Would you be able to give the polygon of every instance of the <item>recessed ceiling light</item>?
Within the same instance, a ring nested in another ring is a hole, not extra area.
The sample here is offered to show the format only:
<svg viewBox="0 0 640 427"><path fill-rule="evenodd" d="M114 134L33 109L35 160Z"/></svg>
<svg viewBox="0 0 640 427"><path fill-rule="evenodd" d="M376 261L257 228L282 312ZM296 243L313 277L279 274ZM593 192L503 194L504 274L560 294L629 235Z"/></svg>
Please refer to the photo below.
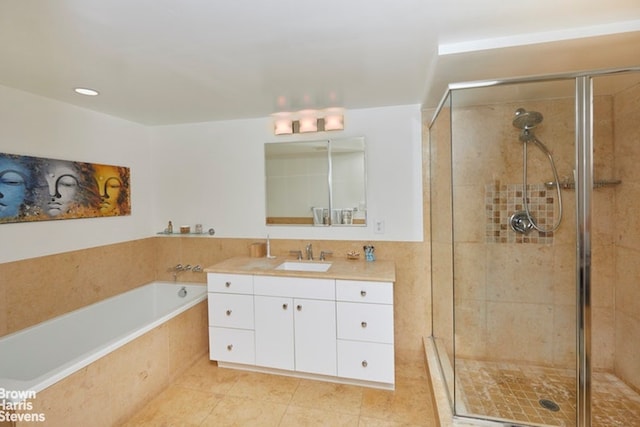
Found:
<svg viewBox="0 0 640 427"><path fill-rule="evenodd" d="M78 87L79 88L75 88L74 90L76 93L88 96L95 96L99 95L99 92L93 89L88 88L84 88Z"/></svg>

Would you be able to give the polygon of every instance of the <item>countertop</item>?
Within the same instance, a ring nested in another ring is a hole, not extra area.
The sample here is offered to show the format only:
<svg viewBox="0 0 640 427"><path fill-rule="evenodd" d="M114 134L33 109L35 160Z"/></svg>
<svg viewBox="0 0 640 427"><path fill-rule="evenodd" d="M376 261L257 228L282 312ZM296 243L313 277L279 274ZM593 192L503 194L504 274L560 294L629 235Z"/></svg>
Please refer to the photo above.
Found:
<svg viewBox="0 0 640 427"><path fill-rule="evenodd" d="M206 268L204 272L219 273L265 275L289 277L328 278L348 280L359 280L389 282L395 282L395 263L391 261L379 260L369 262L361 260L334 259L330 258L325 261L309 261L303 260L299 262L332 263L331 267L325 272L296 271L286 270L274 270L277 266L286 261L297 262L293 258L281 257L271 258L234 257Z"/></svg>

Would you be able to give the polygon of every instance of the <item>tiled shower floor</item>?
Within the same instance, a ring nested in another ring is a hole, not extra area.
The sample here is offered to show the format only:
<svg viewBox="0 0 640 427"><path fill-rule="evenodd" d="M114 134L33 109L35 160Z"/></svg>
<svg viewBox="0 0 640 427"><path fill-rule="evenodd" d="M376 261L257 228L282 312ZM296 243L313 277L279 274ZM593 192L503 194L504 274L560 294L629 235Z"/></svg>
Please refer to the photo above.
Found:
<svg viewBox="0 0 640 427"><path fill-rule="evenodd" d="M575 426L575 403L576 399L575 375L574 371L503 363L497 363L468 360L456 360L458 386L463 390L461 394L463 408L458 408L459 413L479 415L531 424L557 426ZM640 426L640 395L614 376L606 373L593 373L592 392L593 398L592 427L623 427ZM548 399L558 405L559 410L555 411L542 407L538 401Z"/></svg>

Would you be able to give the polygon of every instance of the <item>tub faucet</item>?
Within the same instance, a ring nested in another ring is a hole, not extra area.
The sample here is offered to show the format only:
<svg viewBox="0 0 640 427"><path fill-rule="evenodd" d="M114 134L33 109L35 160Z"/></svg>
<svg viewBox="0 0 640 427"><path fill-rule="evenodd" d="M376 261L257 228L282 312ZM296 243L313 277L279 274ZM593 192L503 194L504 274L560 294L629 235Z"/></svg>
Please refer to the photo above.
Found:
<svg viewBox="0 0 640 427"><path fill-rule="evenodd" d="M305 249L307 260L313 260L313 254L312 245L310 242L306 247Z"/></svg>

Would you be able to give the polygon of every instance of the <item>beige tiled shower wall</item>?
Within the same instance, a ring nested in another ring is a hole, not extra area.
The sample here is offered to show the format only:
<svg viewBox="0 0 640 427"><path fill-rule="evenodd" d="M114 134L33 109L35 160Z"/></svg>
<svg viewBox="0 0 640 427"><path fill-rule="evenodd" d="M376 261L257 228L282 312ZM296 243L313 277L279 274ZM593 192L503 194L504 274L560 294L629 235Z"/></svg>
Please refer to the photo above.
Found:
<svg viewBox="0 0 640 427"><path fill-rule="evenodd" d="M524 242L510 236L500 241L486 240L485 201L486 186L498 183L502 186L522 185L522 144L518 138L518 130L512 126L514 111L519 107L542 112L545 121L535 129L536 136L552 151L561 181L573 179L575 148L573 99L554 100L472 106L453 109L452 124L454 142L452 151L454 264L456 356L465 358L525 362L534 364L572 367L575 363L575 299L575 190L563 190L563 222L550 241ZM594 220L594 299L594 367L610 370L613 366L614 314L614 261L611 255L613 236L610 220L614 213L612 188L602 188L594 196L595 211ZM598 119L595 135L597 142L595 161L595 175L608 179L613 172L613 123L611 115L612 97L599 97L594 101L595 115ZM548 160L532 143L528 148L528 183L537 184L554 180Z"/></svg>
<svg viewBox="0 0 640 427"><path fill-rule="evenodd" d="M616 219L611 226L615 231L615 268L611 278L616 281L615 296L615 312L611 321L615 326L615 352L614 367L616 375L636 389L640 391L640 364L638 360L637 344L640 340L640 217L640 125L640 86L636 86L615 95L613 106L615 137L615 162L617 177L622 180L622 184L615 187L615 214L610 217Z"/></svg>
<svg viewBox="0 0 640 427"><path fill-rule="evenodd" d="M261 239L239 239L200 237L155 237L9 263L0 264L0 336L13 332L155 280L174 280L168 269L178 263L207 266L233 256L249 256L249 244ZM396 263L395 310L396 348L410 358L420 358L422 336L430 334L431 323L430 310L429 245L421 242L374 242L377 258L392 260ZM318 251L331 250L336 258L342 256L349 250L362 250L362 246L372 242L287 240L272 239L272 254L287 256L290 250L301 249L310 241ZM182 272L177 280L206 283L206 275L202 273Z"/></svg>

